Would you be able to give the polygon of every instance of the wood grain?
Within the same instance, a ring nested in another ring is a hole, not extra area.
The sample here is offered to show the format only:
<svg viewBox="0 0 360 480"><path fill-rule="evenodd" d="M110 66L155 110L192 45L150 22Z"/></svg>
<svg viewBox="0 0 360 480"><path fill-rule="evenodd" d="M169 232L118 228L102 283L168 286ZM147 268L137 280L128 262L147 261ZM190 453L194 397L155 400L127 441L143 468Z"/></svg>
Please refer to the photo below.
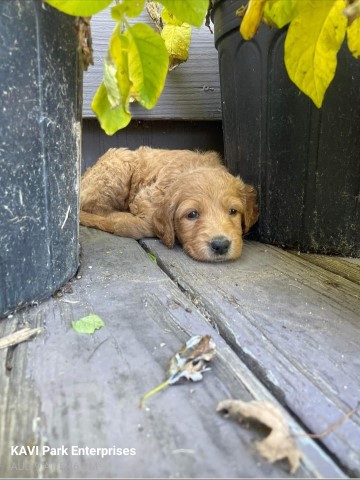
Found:
<svg viewBox="0 0 360 480"><path fill-rule="evenodd" d="M29 342L18 345L12 353L11 366L7 362L8 352L1 350L0 391L0 463L2 477L126 478L153 477L290 478L287 462L268 464L256 454L253 443L262 436L259 431L243 428L214 413L217 403L224 398L261 399L276 401L190 301L136 242L89 229L81 228L82 260L80 278L72 281L73 293L49 300L0 322L0 335L8 334L23 324L44 329L44 333ZM172 386L152 398L144 410L138 409L138 401L143 394L163 381L168 359L191 334L212 334L218 348L218 354L202 382ZM136 448L136 456L27 456L15 457L10 455L11 445L48 445L52 447L73 446ZM299 444L305 455L296 478L328 477L345 478L344 474L312 440L301 438ZM72 329L71 321L94 312L104 320L106 326L92 335L79 334ZM285 412L294 432L304 432L295 420Z"/></svg>
<svg viewBox="0 0 360 480"><path fill-rule="evenodd" d="M313 433L321 432L356 406L359 400L360 365L359 361L360 341L360 292L359 285L277 248L253 242L246 243L243 256L236 262L224 264L208 264L193 261L178 248L170 252L157 240L150 239L144 242L147 248L161 259L162 267L187 296L203 311L238 355L250 369L289 410ZM352 475L358 476L360 472L360 420L358 412L320 441Z"/></svg>

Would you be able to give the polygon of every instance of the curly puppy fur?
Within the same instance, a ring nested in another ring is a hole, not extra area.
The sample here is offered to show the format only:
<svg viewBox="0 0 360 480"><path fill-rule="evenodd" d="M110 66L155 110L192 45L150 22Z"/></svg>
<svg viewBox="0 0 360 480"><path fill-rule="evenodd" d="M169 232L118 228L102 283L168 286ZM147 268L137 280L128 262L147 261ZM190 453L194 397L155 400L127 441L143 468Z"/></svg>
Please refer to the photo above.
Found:
<svg viewBox="0 0 360 480"><path fill-rule="evenodd" d="M157 236L167 247L172 248L176 239L180 242L186 253L195 259L206 261L220 261L238 258L242 251L242 237L256 221L258 217L255 188L245 184L239 177L232 176L221 163L219 155L214 152L197 152L186 150L167 150L142 147L134 151L123 148L109 150L82 176L80 200L81 204L80 221L82 225L96 228L122 236L138 239Z"/></svg>

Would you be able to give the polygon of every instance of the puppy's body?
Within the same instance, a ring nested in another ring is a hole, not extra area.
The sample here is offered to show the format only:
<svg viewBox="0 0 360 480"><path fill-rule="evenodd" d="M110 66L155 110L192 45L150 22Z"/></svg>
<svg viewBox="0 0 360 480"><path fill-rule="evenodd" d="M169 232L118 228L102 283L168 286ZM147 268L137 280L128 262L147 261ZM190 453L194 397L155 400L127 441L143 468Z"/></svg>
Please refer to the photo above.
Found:
<svg viewBox="0 0 360 480"><path fill-rule="evenodd" d="M173 245L176 237L186 252L194 258L200 260L225 260L239 257L242 249L242 232L248 230L257 219L256 196L254 189L228 173L215 152L200 153L187 150L165 150L142 147L134 151L123 149L111 149L100 158L97 163L84 174L81 183L81 205L80 220L83 225L97 228L119 235L137 239L158 236L170 249Z"/></svg>

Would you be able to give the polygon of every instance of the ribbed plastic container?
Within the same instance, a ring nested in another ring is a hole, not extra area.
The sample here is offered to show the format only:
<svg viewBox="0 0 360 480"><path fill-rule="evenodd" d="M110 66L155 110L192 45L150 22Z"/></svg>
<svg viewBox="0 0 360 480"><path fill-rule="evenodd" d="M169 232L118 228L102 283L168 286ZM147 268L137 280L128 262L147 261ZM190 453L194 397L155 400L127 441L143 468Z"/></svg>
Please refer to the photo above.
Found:
<svg viewBox="0 0 360 480"><path fill-rule="evenodd" d="M263 25L253 40L244 42L239 32L240 19L234 12L247 1L219 0L215 3L214 19L216 48L218 49L222 100L225 155L227 163L232 172L238 174L258 188L260 201L260 217L256 231L257 238L263 242L307 251L360 257L360 61L353 58L345 44L339 53L336 75L326 94L322 109L318 109L289 79L284 64L284 43L286 30L269 29Z"/></svg>
<svg viewBox="0 0 360 480"><path fill-rule="evenodd" d="M74 18L61 13L38 0L0 0L0 78L1 96L0 119L0 317L6 316L13 310L48 297L74 275L78 267L78 200L81 126L81 73L78 64L77 36L74 25Z"/></svg>

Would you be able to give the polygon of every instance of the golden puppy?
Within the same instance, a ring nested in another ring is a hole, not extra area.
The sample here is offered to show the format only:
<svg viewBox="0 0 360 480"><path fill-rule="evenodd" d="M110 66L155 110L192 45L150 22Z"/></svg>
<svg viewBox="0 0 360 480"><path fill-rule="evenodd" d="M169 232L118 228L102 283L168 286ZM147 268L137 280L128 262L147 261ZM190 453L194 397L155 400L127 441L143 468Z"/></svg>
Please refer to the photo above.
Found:
<svg viewBox="0 0 360 480"><path fill-rule="evenodd" d="M218 154L214 152L195 152L187 150L167 150L142 147L134 151L123 148L109 150L82 176L80 202L80 221L82 225L96 228L122 236L138 239L157 236L167 247L172 248L176 238L187 252L194 259L206 261L220 261L238 258L242 251L242 234L248 231L258 218L255 190L240 179L231 175L222 164Z"/></svg>

